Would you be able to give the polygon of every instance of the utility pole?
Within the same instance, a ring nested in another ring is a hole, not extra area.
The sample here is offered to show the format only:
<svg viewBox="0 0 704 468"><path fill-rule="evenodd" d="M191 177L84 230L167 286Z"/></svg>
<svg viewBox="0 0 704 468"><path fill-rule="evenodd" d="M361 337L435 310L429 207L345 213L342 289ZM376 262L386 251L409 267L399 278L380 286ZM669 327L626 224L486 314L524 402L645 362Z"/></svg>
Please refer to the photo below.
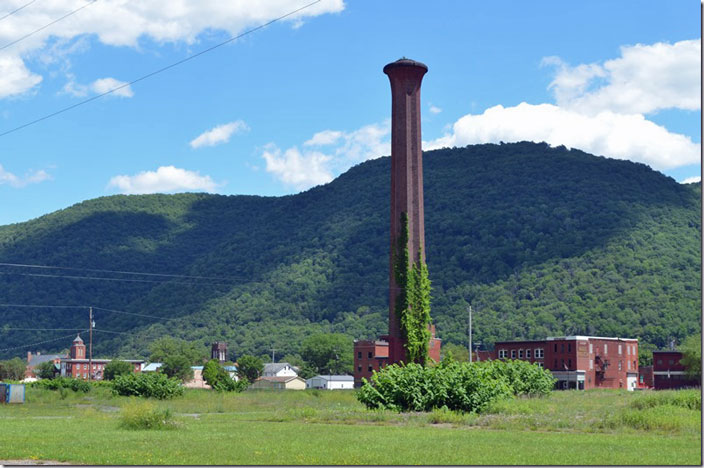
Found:
<svg viewBox="0 0 704 468"><path fill-rule="evenodd" d="M471 303L468 307L468 341L469 359L470 364L472 361L472 310Z"/></svg>
<svg viewBox="0 0 704 468"><path fill-rule="evenodd" d="M92 305L89 309L89 370L88 374L89 376L89 380L92 380L93 375L92 358L92 334L93 326Z"/></svg>
<svg viewBox="0 0 704 468"><path fill-rule="evenodd" d="M275 348L271 348L272 354L272 361L270 362L274 363L275 361L275 353L276 349Z"/></svg>

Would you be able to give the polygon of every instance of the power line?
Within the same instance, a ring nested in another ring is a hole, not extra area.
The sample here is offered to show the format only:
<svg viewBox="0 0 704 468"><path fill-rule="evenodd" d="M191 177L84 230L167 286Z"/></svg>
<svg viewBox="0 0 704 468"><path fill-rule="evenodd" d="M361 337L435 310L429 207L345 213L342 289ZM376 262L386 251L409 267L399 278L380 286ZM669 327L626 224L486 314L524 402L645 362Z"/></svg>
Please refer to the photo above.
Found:
<svg viewBox="0 0 704 468"><path fill-rule="evenodd" d="M0 46L0 51L5 49L31 36L64 19L89 6L98 1L99 0L93 0L88 3L76 9L53 21L43 26L38 29L31 32L1 47Z"/></svg>
<svg viewBox="0 0 704 468"><path fill-rule="evenodd" d="M63 113L70 110L98 99L102 97L141 81L168 70L200 56L249 34L264 28L274 23L299 12L313 5L318 3L323 0L316 0L308 4L283 15L272 20L208 48L178 61L123 84L105 92L89 98L77 103L54 112L1 133L0 137L4 136L29 126Z"/></svg>
<svg viewBox="0 0 704 468"><path fill-rule="evenodd" d="M94 310L100 310L113 313L129 315L158 319L167 321L174 320L178 319L183 317L175 317L169 318L167 317L150 315L124 311L93 306Z"/></svg>
<svg viewBox="0 0 704 468"><path fill-rule="evenodd" d="M74 335L72 334L64 336L53 339L32 343L14 347L4 348L0 349L0 352L30 347L42 344L60 340L72 337ZM83 332L87 331L87 329L81 329Z"/></svg>
<svg viewBox="0 0 704 468"><path fill-rule="evenodd" d="M105 273L125 274L151 276L157 276L192 279L223 280L238 279L242 279L245 277L217 277L209 276L189 275L167 274L144 272L139 272L119 270L97 269L77 267L71 267L55 266L32 264L25 264L0 262L0 266L8 266L25 268L48 269L54 269L76 271L83 271Z"/></svg>
<svg viewBox="0 0 704 468"><path fill-rule="evenodd" d="M51 278L86 280L111 281L145 283L171 284L188 285L212 285L216 284L221 285L232 285L231 283L217 282L190 282L167 280L150 280L144 279L122 278L97 277L89 276L63 275L42 274L34 273L3 272L0 272L0 275L15 275L32 277Z"/></svg>
<svg viewBox="0 0 704 468"><path fill-rule="evenodd" d="M22 304L0 303L0 307L24 308L87 308L90 306L66 305L44 305Z"/></svg>
<svg viewBox="0 0 704 468"><path fill-rule="evenodd" d="M35 2L38 0L32 0L26 4L6 14L5 16L1 17L0 16L0 21L1 21L8 17L13 15L23 9Z"/></svg>
<svg viewBox="0 0 704 468"><path fill-rule="evenodd" d="M80 331L84 329L79 328L8 328L0 327L0 332L15 331L69 331L67 330Z"/></svg>

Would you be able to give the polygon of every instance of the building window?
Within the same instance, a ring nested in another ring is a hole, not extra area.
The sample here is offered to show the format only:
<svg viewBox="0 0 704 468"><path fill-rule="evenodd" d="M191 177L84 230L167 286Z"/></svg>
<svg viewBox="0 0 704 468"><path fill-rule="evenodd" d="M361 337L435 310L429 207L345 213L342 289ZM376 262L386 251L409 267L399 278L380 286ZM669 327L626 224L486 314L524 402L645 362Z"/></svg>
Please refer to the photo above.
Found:
<svg viewBox="0 0 704 468"><path fill-rule="evenodd" d="M362 366L360 365L358 365L358 372L362 372Z"/></svg>
<svg viewBox="0 0 704 468"><path fill-rule="evenodd" d="M542 348L536 348L535 351L535 357L541 359L544 357L544 353Z"/></svg>
<svg viewBox="0 0 704 468"><path fill-rule="evenodd" d="M356 354L358 354L358 359L362 359L362 352L360 351Z"/></svg>
<svg viewBox="0 0 704 468"><path fill-rule="evenodd" d="M592 354L593 352L593 345L591 342L589 345L589 353Z"/></svg>
<svg viewBox="0 0 704 468"><path fill-rule="evenodd" d="M515 359L516 357L516 351L517 350L513 349L511 351L511 359Z"/></svg>
<svg viewBox="0 0 704 468"><path fill-rule="evenodd" d="M507 350L505 349L500 349L498 355L500 359L506 359L507 357Z"/></svg>
<svg viewBox="0 0 704 468"><path fill-rule="evenodd" d="M571 352L571 343L568 343L568 352Z"/></svg>
<svg viewBox="0 0 704 468"><path fill-rule="evenodd" d="M660 359L658 359L657 362L658 365L662 365L663 361Z"/></svg>
<svg viewBox="0 0 704 468"><path fill-rule="evenodd" d="M83 368L85 371L88 367L88 365L86 364L85 365L84 363Z"/></svg>
<svg viewBox="0 0 704 468"><path fill-rule="evenodd" d="M627 369L630 370L631 368L631 362L629 361L627 361Z"/></svg>
<svg viewBox="0 0 704 468"><path fill-rule="evenodd" d="M605 355L608 354L608 345L606 344L604 344L604 353Z"/></svg>
<svg viewBox="0 0 704 468"><path fill-rule="evenodd" d="M592 370L593 368L593 359L590 359L589 362L589 369Z"/></svg>
<svg viewBox="0 0 704 468"><path fill-rule="evenodd" d="M634 360L633 363L633 369L637 369L638 365L637 367L637 361Z"/></svg>
<svg viewBox="0 0 704 468"><path fill-rule="evenodd" d="M618 346L618 354L621 355L622 353L622 346L620 343Z"/></svg>
<svg viewBox="0 0 704 468"><path fill-rule="evenodd" d="M368 358L371 359L372 359L373 355L371 351L369 351L368 354Z"/></svg>
<svg viewBox="0 0 704 468"><path fill-rule="evenodd" d="M674 364L674 360L672 359L671 358L668 362L668 364L672 365Z"/></svg>
<svg viewBox="0 0 704 468"><path fill-rule="evenodd" d="M529 359L531 358L531 351L530 349L526 349L526 358Z"/></svg>
<svg viewBox="0 0 704 468"><path fill-rule="evenodd" d="M561 352L562 353L566 352L565 351L564 343L561 343L561 348L560 346Z"/></svg>
<svg viewBox="0 0 704 468"><path fill-rule="evenodd" d="M523 349L519 349L518 352L518 357L519 359L523 359Z"/></svg>
<svg viewBox="0 0 704 468"><path fill-rule="evenodd" d="M370 364L368 367L368 371L371 372L373 369L372 365Z"/></svg>
<svg viewBox="0 0 704 468"><path fill-rule="evenodd" d="M570 368L572 367L571 365L571 359L568 359L568 368L572 369Z"/></svg>
<svg viewBox="0 0 704 468"><path fill-rule="evenodd" d="M621 371L622 369L622 362L620 359L618 362L618 370Z"/></svg>
<svg viewBox="0 0 704 468"><path fill-rule="evenodd" d="M543 363L541 362L537 362L538 367L542 369L543 367Z"/></svg>

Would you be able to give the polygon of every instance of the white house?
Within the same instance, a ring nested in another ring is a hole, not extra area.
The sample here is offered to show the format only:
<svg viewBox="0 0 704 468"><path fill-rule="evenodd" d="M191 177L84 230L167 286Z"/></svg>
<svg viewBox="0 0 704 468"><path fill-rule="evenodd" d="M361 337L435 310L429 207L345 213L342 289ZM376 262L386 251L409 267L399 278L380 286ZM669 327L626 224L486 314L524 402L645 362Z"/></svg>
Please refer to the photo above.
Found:
<svg viewBox="0 0 704 468"><path fill-rule="evenodd" d="M288 363L283 362L281 363L266 363L263 368L262 377L296 377L298 376L296 368L292 366Z"/></svg>
<svg viewBox="0 0 704 468"><path fill-rule="evenodd" d="M354 377L347 375L318 375L307 380L306 381L306 389L325 389L329 390L342 389L354 389Z"/></svg>

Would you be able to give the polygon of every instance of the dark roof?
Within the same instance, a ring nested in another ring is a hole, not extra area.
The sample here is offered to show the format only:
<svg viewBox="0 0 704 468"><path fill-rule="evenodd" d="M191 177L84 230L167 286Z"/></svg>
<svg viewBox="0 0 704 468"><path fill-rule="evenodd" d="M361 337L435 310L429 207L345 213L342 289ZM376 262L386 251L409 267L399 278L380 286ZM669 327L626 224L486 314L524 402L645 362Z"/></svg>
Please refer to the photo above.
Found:
<svg viewBox="0 0 704 468"><path fill-rule="evenodd" d="M427 73L428 67L424 64L404 57L396 61L389 63L383 69L384 74L389 70L393 68L402 67L418 67L423 68Z"/></svg>
<svg viewBox="0 0 704 468"><path fill-rule="evenodd" d="M32 355L31 359L28 364L29 367L34 367L44 362L48 362L57 359L66 358L68 355L60 354L49 354L45 355Z"/></svg>

